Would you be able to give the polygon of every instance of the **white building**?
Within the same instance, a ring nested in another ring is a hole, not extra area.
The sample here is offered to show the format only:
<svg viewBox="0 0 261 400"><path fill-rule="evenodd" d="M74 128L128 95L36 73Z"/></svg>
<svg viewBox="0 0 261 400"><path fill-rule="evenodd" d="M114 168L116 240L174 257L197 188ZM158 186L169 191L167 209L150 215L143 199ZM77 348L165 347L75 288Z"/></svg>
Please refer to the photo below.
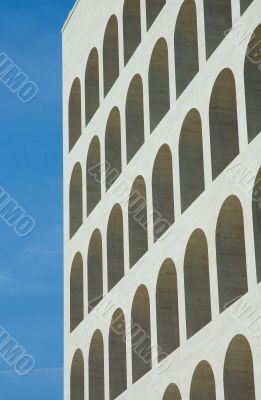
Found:
<svg viewBox="0 0 261 400"><path fill-rule="evenodd" d="M65 346L65 400L237 400L261 400L261 394L261 178L261 44L261 1L256 0L78 0L63 28L64 168Z"/></svg>

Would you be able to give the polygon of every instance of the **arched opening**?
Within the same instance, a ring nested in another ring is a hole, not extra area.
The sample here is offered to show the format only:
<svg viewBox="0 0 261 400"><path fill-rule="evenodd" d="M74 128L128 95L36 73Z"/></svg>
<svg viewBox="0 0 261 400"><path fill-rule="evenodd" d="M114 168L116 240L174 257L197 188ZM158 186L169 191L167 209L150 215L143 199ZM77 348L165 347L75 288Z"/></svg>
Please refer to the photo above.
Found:
<svg viewBox="0 0 261 400"><path fill-rule="evenodd" d="M194 202L205 189L204 176L203 148L202 139L202 127L200 114L196 109L192 109L187 115L182 126L179 142L179 159L180 181L181 208L183 212Z"/></svg>
<svg viewBox="0 0 261 400"><path fill-rule="evenodd" d="M103 64L104 86L104 96L106 96L115 82L119 75L119 58L118 35L118 23L117 19L114 14L109 20L105 32L103 46Z"/></svg>
<svg viewBox="0 0 261 400"><path fill-rule="evenodd" d="M77 163L74 167L72 173L70 183L69 193L70 211L70 239L74 235L82 224L83 220L83 210L82 187L82 171L80 163Z"/></svg>
<svg viewBox="0 0 261 400"><path fill-rule="evenodd" d="M123 13L123 26L124 48L124 60L125 66L135 51L141 41L141 28L140 5L140 0L125 0L124 4Z"/></svg>
<svg viewBox="0 0 261 400"><path fill-rule="evenodd" d="M153 206L153 217L154 237L154 241L157 241L167 230L174 221L174 202L173 183L172 160L172 156L171 151L168 145L164 144L159 150L156 157L154 164L152 178Z"/></svg>
<svg viewBox="0 0 261 400"><path fill-rule="evenodd" d="M149 30L149 29L155 20L162 9L166 3L166 0L146 0L146 14L147 26L147 30Z"/></svg>
<svg viewBox="0 0 261 400"><path fill-rule="evenodd" d="M135 75L132 80L129 87L126 102L126 135L127 157L127 162L129 162L144 143L144 116L143 93L143 86L142 79L140 75Z"/></svg>
<svg viewBox="0 0 261 400"><path fill-rule="evenodd" d="M105 400L104 377L104 346L102 334L99 330L96 330L92 338L89 351L89 400Z"/></svg>
<svg viewBox="0 0 261 400"><path fill-rule="evenodd" d="M156 290L156 302L157 324L158 350L158 360L159 362L179 347L180 343L179 336L179 320L178 299L177 278L175 266L171 259L167 259L163 264L159 273Z"/></svg>
<svg viewBox="0 0 261 400"><path fill-rule="evenodd" d="M120 280L124 275L124 250L123 227L123 218L121 206L117 203L113 208L110 215L108 223L107 234L107 258L108 280L108 290L111 290Z"/></svg>
<svg viewBox="0 0 261 400"><path fill-rule="evenodd" d="M258 284L261 280L261 168L260 168L256 177L252 194L252 203L253 225L254 233L255 249L256 266L257 280Z"/></svg>
<svg viewBox="0 0 261 400"><path fill-rule="evenodd" d="M99 106L99 65L98 52L96 48L93 48L88 58L85 75L85 120L86 126L92 118Z"/></svg>
<svg viewBox="0 0 261 400"><path fill-rule="evenodd" d="M165 39L161 37L157 42L153 50L150 62L149 69L149 94L150 116L150 131L152 132L159 123L163 118L168 111L170 107L169 80L168 50L167 44Z"/></svg>
<svg viewBox="0 0 261 400"><path fill-rule="evenodd" d="M149 294L147 289L143 284L137 290L133 300L132 309L132 332L131 330L132 338L132 378L134 383L138 380L144 375L151 369L151 338L150 315L150 305Z"/></svg>
<svg viewBox="0 0 261 400"><path fill-rule="evenodd" d="M129 200L128 207L129 238L129 248L130 268L147 252L148 248L147 220L147 206L146 189L145 182L142 176L138 176L135 180L132 187Z"/></svg>
<svg viewBox="0 0 261 400"><path fill-rule="evenodd" d="M209 58L223 40L225 36L230 30L232 26L231 0L222 0L218 1L214 0L204 0L204 9L205 29L206 51L207 58Z"/></svg>
<svg viewBox="0 0 261 400"><path fill-rule="evenodd" d="M88 309L90 313L94 307L102 300L103 296L103 273L102 250L102 239L100 231L97 228L93 233L90 240L88 251L87 263L88 279Z"/></svg>
<svg viewBox="0 0 261 400"><path fill-rule="evenodd" d="M182 400L181 397L180 392L178 388L175 384L170 384L167 388L164 394L163 399L164 400Z"/></svg>
<svg viewBox="0 0 261 400"><path fill-rule="evenodd" d="M209 113L211 150L212 168L212 176L214 180L230 163L239 153L238 126L237 112L236 91L234 75L230 69L225 69L220 73L215 82L211 95Z"/></svg>
<svg viewBox="0 0 261 400"><path fill-rule="evenodd" d="M254 0L240 0L241 16L244 13L253 1Z"/></svg>
<svg viewBox="0 0 261 400"><path fill-rule="evenodd" d="M83 262L81 254L77 253L74 258L71 269L70 280L70 331L72 332L80 323L84 318L84 303L83 296L84 298L83 281Z"/></svg>
<svg viewBox="0 0 261 400"><path fill-rule="evenodd" d="M126 337L125 320L124 315L121 309L118 309L113 315L110 327L109 342L109 367L110 389L110 400L114 400L116 398L127 389L127 376L126 353Z"/></svg>
<svg viewBox="0 0 261 400"><path fill-rule="evenodd" d="M71 367L70 386L70 400L84 400L84 392L85 394L84 385L84 360L83 356L82 351L78 349L75 353L72 363Z"/></svg>
<svg viewBox="0 0 261 400"><path fill-rule="evenodd" d="M81 86L80 81L77 77L73 83L70 93L69 100L68 114L69 122L69 152L73 148L76 143L81 135Z"/></svg>
<svg viewBox="0 0 261 400"><path fill-rule="evenodd" d="M197 229L191 235L187 245L184 262L184 276L185 294L186 314L187 336L189 338L211 321L211 312L210 291L209 272L208 249L206 236L202 230Z"/></svg>
<svg viewBox="0 0 261 400"><path fill-rule="evenodd" d="M99 140L96 135L92 140L90 144L87 157L86 168L86 183L87 193L86 197L87 201L87 216L92 212L101 199L101 169L100 148L100 144Z"/></svg>
<svg viewBox="0 0 261 400"><path fill-rule="evenodd" d="M121 128L120 113L118 108L114 107L111 112L109 116L106 128L105 137L105 149L106 171L106 189L108 190L111 186L116 180L121 173L122 169L121 146Z"/></svg>
<svg viewBox="0 0 261 400"><path fill-rule="evenodd" d="M248 141L250 142L260 133L261 129L261 115L260 110L261 106L260 95L261 86L260 59L261 26L261 23L254 32L248 45L245 59L244 70L245 89L246 111L248 134Z"/></svg>
<svg viewBox="0 0 261 400"><path fill-rule="evenodd" d="M246 261L244 228L243 213L242 207L240 202L236 196L230 196L223 204L218 217L216 231L216 248L217 266L218 278L219 300L220 313L248 291Z"/></svg>
<svg viewBox="0 0 261 400"><path fill-rule="evenodd" d="M197 28L197 15L195 1L193 0L185 0L182 5L177 18L174 37L175 59L176 85L176 95L178 98L199 71L198 47Z"/></svg>
<svg viewBox="0 0 261 400"><path fill-rule="evenodd" d="M207 361L201 361L196 368L193 375L191 384L190 393L190 400L216 400L216 395L215 380L213 372L211 367Z"/></svg>
<svg viewBox="0 0 261 400"><path fill-rule="evenodd" d="M231 341L226 354L224 366L224 388L225 400L256 400L255 392L255 388L252 353L250 346L246 338L242 335L238 335Z"/></svg>

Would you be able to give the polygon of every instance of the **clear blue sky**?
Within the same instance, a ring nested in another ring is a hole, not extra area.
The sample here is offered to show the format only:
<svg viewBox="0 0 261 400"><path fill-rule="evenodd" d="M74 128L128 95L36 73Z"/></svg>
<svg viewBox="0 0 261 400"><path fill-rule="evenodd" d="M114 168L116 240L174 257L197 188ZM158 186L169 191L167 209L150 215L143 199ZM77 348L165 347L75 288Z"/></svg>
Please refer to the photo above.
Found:
<svg viewBox="0 0 261 400"><path fill-rule="evenodd" d="M74 0L46 0L42 1L28 0L0 0L0 52L4 52L39 86L39 94L30 104L24 104L0 82L0 132L1 136L0 157L0 185L36 220L36 228L28 237L21 238L0 219L0 323L36 360L35 370L25 377L17 375L4 361L0 359L0 400L43 400L63 400L63 295L62 234L62 115L61 84L61 28L68 13L74 4Z"/></svg>

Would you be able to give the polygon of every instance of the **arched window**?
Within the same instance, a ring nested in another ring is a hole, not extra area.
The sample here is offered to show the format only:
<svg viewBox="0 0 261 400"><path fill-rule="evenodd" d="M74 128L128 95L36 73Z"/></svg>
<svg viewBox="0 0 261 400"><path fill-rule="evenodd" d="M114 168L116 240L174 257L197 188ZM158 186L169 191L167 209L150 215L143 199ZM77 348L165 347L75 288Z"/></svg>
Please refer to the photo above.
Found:
<svg viewBox="0 0 261 400"><path fill-rule="evenodd" d="M105 400L104 377L104 347L102 333L98 330L96 330L92 338L89 351L89 400Z"/></svg>
<svg viewBox="0 0 261 400"><path fill-rule="evenodd" d="M141 29L140 6L140 0L125 0L124 4L123 13L123 26L124 48L124 60L126 65L129 60L135 51L141 41Z"/></svg>
<svg viewBox="0 0 261 400"><path fill-rule="evenodd" d="M256 177L252 194L252 206L253 222L254 234L255 248L256 266L257 278L257 282L261 282L261 168L260 168Z"/></svg>
<svg viewBox="0 0 261 400"><path fill-rule="evenodd" d="M256 400L255 392L255 388L252 353L250 346L246 338L239 334L238 336L234 337L229 346L226 354L224 366L224 386L225 400Z"/></svg>
<svg viewBox="0 0 261 400"><path fill-rule="evenodd" d="M123 228L123 218L121 206L118 204L116 204L111 211L108 223L107 234L107 258L108 280L108 290L111 290L119 281L124 275L124 251Z"/></svg>
<svg viewBox="0 0 261 400"><path fill-rule="evenodd" d="M98 52L96 48L93 48L88 58L85 75L85 121L86 125L87 125L97 110L99 106L99 65Z"/></svg>
<svg viewBox="0 0 261 400"><path fill-rule="evenodd" d="M171 259L167 259L163 264L159 273L157 284L156 293L157 330L158 344L158 358L159 362L176 349L178 348L180 343L179 338L179 322L178 299L177 278L175 266Z"/></svg>
<svg viewBox="0 0 261 400"><path fill-rule="evenodd" d="M70 239L74 235L82 224L83 220L83 211L82 188L82 171L80 163L77 163L74 167L72 173L70 183L69 193L70 211Z"/></svg>
<svg viewBox="0 0 261 400"><path fill-rule="evenodd" d="M238 128L236 96L235 80L232 71L229 69L225 69L220 73L215 82L211 95L209 112L210 130L211 153L212 163L212 176L214 180L230 163L239 153Z"/></svg>
<svg viewBox="0 0 261 400"><path fill-rule="evenodd" d="M138 176L135 180L132 187L129 200L128 207L129 236L129 246L130 268L147 252L148 248L147 221L147 206L146 189L145 182L142 176Z"/></svg>
<svg viewBox="0 0 261 400"><path fill-rule="evenodd" d="M218 277L219 299L220 313L240 297L248 291L246 263L245 244L243 212L240 202L236 196L230 196L223 204L218 217L216 231L216 247L217 267Z"/></svg>
<svg viewBox="0 0 261 400"><path fill-rule="evenodd" d="M81 254L77 253L74 258L71 269L70 282L70 331L72 332L80 323L84 318L84 303L83 296L84 298L83 281L83 262Z"/></svg>
<svg viewBox="0 0 261 400"><path fill-rule="evenodd" d="M87 197L86 195L87 201L87 216L90 214L99 202L101 198L101 172L100 149L100 144L99 140L96 135L92 140L90 144L87 157L86 168L86 177Z"/></svg>
<svg viewBox="0 0 261 400"><path fill-rule="evenodd" d="M245 91L246 107L246 111L248 134L248 141L251 142L261 131L261 115L260 110L261 106L261 102L259 94L261 89L260 57L261 28L261 23L254 32L248 45L247 51L245 59L244 69Z"/></svg>
<svg viewBox="0 0 261 400"><path fill-rule="evenodd" d="M150 315L150 304L149 295L147 289L143 284L137 290L133 300L132 309L132 355L132 378L134 383L138 380L144 375L151 369L151 338Z"/></svg>
<svg viewBox="0 0 261 400"><path fill-rule="evenodd" d="M196 368L193 375L191 384L190 393L190 400L216 400L216 395L215 380L213 372L211 367L207 361L201 361Z"/></svg>
<svg viewBox="0 0 261 400"><path fill-rule="evenodd" d="M118 23L117 19L114 14L109 20L105 32L103 46L103 63L104 85L104 96L106 96L115 82L119 75L119 58L118 35Z"/></svg>
<svg viewBox="0 0 261 400"><path fill-rule="evenodd" d="M126 337L125 320L124 315L121 309L118 309L113 315L110 327L109 340L109 367L110 389L110 400L114 400L116 398L127 389L127 376L126 353Z"/></svg>
<svg viewBox="0 0 261 400"><path fill-rule="evenodd" d="M184 265L185 302L186 306L187 337L189 338L201 329L208 323L211 321L210 285L209 280L209 273L208 250L207 240L203 231L197 228L192 234L188 242L185 254Z"/></svg>
<svg viewBox="0 0 261 400"><path fill-rule="evenodd" d="M164 394L163 399L164 400L182 400L181 397L180 392L178 388L175 384L170 384L167 388Z"/></svg>
<svg viewBox="0 0 261 400"><path fill-rule="evenodd" d="M147 30L149 29L166 3L166 0L146 0L146 14L147 26Z"/></svg>
<svg viewBox="0 0 261 400"><path fill-rule="evenodd" d="M187 115L182 126L179 142L179 159L180 181L181 208L183 212L190 206L205 189L204 176L203 151L202 140L202 127L200 114L196 109L192 109Z"/></svg>
<svg viewBox="0 0 261 400"><path fill-rule="evenodd" d="M178 98L199 71L198 49L197 28L197 17L195 1L193 0L185 0L182 5L177 18L174 37L175 57L176 85L176 94Z"/></svg>
<svg viewBox="0 0 261 400"><path fill-rule="evenodd" d="M173 181L172 162L172 158L171 151L168 145L164 144L159 150L156 157L154 164L152 178L153 204L153 214L154 236L154 241L157 241L167 230L174 221L174 204Z"/></svg>
<svg viewBox="0 0 261 400"><path fill-rule="evenodd" d="M88 251L87 267L88 275L88 309L90 313L94 307L100 302L103 297L103 273L102 250L102 239L100 231L97 228L93 233L90 240Z"/></svg>
<svg viewBox="0 0 261 400"><path fill-rule="evenodd" d="M70 93L69 100L68 114L69 120L69 152L73 148L79 138L81 134L81 86L80 81L77 77L73 83Z"/></svg>
<svg viewBox="0 0 261 400"><path fill-rule="evenodd" d="M122 169L121 146L121 128L120 113L118 108L114 107L111 112L109 116L106 128L105 137L105 153L106 167L105 165L106 173L106 189L108 190L110 187L116 180L121 173Z"/></svg>
<svg viewBox="0 0 261 400"><path fill-rule="evenodd" d="M127 162L129 162L144 143L144 116L143 93L143 86L142 79L140 75L135 75L132 80L129 87L126 102L126 135L127 157Z"/></svg>
<svg viewBox="0 0 261 400"><path fill-rule="evenodd" d="M70 400L84 400L84 392L85 394L84 385L84 360L82 352L79 348L75 353L74 357L73 358L71 367L70 388Z"/></svg>
<svg viewBox="0 0 261 400"><path fill-rule="evenodd" d="M150 116L150 127L151 133L162 119L168 111L170 107L169 81L168 48L165 39L161 38L157 42L153 50L150 62L149 71L149 94Z"/></svg>
<svg viewBox="0 0 261 400"><path fill-rule="evenodd" d="M240 0L241 16L244 13L253 1L254 0Z"/></svg>
<svg viewBox="0 0 261 400"><path fill-rule="evenodd" d="M206 49L207 58L209 58L222 41L227 33L228 33L232 26L231 0L219 0L221 1L213 0L204 0L205 27Z"/></svg>

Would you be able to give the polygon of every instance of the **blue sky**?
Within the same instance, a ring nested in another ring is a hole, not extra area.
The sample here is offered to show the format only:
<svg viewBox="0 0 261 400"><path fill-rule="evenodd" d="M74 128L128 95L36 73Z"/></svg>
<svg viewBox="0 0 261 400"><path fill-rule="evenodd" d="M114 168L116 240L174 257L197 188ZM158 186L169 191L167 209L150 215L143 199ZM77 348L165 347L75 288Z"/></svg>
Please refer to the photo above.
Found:
<svg viewBox="0 0 261 400"><path fill-rule="evenodd" d="M1 131L0 162L0 185L36 220L36 227L27 237L21 238L4 222L0 219L0 323L21 346L35 358L36 364L35 370L25 377L18 375L0 358L0 400L35 399L62 400L63 396L62 368L63 364L63 281L62 250L62 111L61 88L61 28L68 13L74 4L74 0L47 0L43 1L27 0L0 0L0 35L1 41L0 52L4 52L39 86L39 95L31 102L25 105L0 81L0 127Z"/></svg>

